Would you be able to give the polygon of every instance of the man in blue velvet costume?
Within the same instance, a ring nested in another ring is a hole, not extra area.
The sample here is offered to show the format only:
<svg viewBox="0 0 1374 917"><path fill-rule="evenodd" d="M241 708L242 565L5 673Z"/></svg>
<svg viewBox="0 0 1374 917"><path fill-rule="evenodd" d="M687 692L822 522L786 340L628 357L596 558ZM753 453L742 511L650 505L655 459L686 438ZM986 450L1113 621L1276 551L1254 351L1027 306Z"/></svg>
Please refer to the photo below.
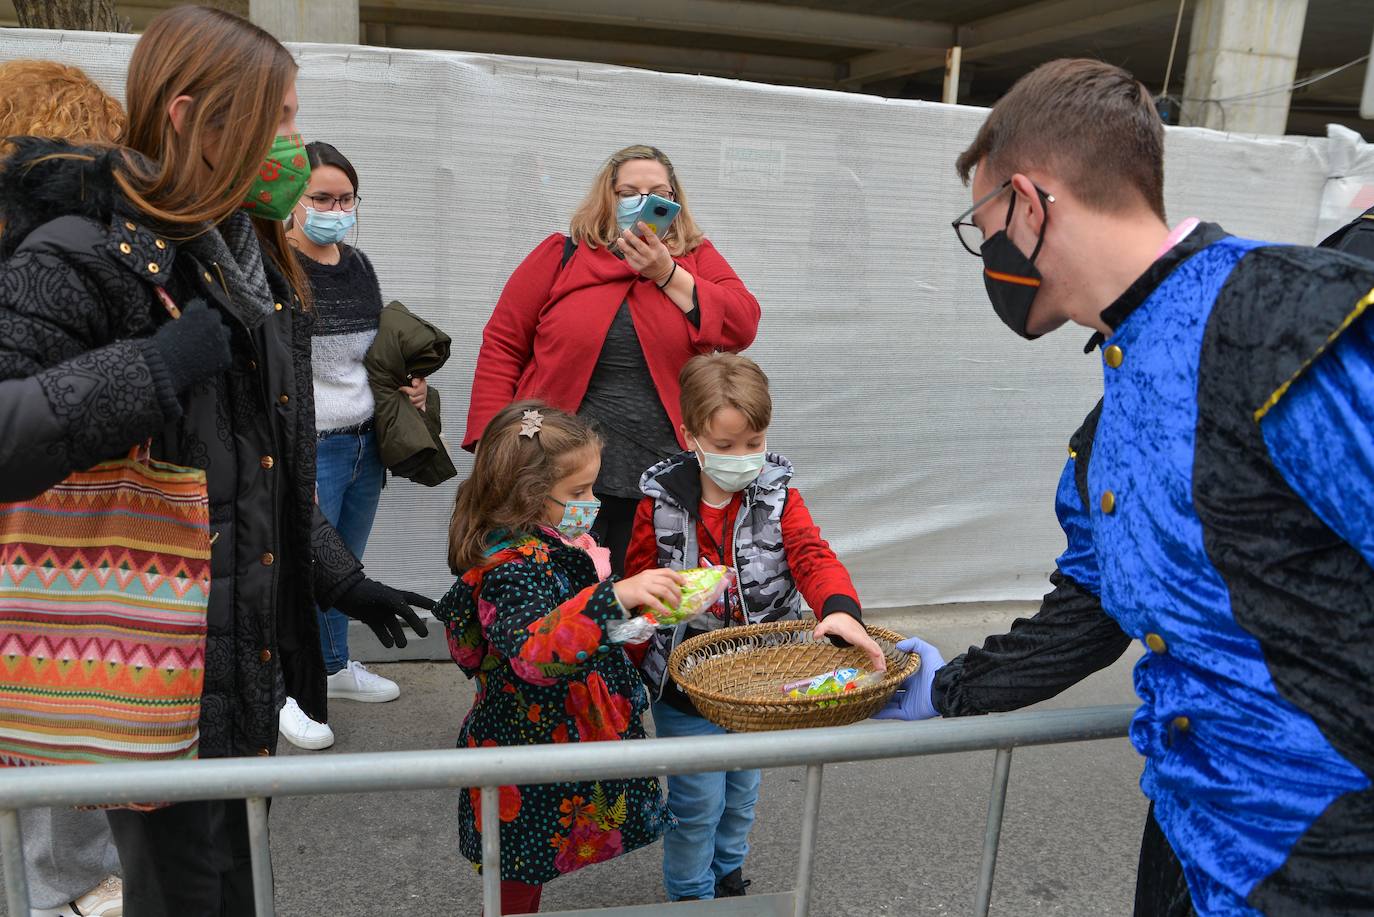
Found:
<svg viewBox="0 0 1374 917"><path fill-rule="evenodd" d="M1126 72L1096 61L1066 60L1046 64L1022 79L996 106L957 167L966 181L973 172L973 207L955 223L966 248L982 257L989 298L1005 324L1029 339L1071 321L1095 331L1087 349L1102 362L1104 397L1072 438L1055 505L1068 543L1039 612L943 665L935 648L913 638L928 662L881 716L956 716L1014 709L1045 699L1118 659L1134 639L1147 647L1134 675L1140 703L1129 736L1146 761L1140 784L1151 805L1141 849L1136 915L1374 915L1374 365L1374 264L1339 252L1242 240L1213 224L1188 219L1170 231L1163 209L1163 132L1147 91Z"/></svg>

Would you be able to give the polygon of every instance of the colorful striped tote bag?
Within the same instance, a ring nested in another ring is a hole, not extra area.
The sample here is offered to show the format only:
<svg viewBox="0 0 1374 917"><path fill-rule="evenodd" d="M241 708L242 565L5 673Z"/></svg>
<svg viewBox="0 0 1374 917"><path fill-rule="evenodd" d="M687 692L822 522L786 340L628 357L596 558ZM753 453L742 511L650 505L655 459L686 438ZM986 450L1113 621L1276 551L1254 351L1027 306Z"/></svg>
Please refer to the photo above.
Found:
<svg viewBox="0 0 1374 917"><path fill-rule="evenodd" d="M30 501L0 504L0 766L37 765L184 759L196 757L203 680L211 546L205 472L151 460L141 449L127 457L74 474Z"/></svg>

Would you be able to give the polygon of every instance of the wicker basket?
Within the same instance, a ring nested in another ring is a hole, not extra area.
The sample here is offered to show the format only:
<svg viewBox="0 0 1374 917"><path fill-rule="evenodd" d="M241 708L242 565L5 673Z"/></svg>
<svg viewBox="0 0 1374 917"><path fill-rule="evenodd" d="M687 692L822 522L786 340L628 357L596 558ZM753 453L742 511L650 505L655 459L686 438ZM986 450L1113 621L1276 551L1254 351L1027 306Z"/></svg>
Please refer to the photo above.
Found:
<svg viewBox="0 0 1374 917"><path fill-rule="evenodd" d="M814 622L789 621L718 629L683 642L671 654L668 667L672 678L689 696L703 716L719 726L737 732L747 732L844 725L871 717L889 700L900 684L920 667L920 656L895 649L902 636L883 628L867 626L867 631L883 649L889 664L882 682L838 695L792 698L783 693L780 686L843 666L868 668L867 654L856 648L837 648L826 639L813 639Z"/></svg>

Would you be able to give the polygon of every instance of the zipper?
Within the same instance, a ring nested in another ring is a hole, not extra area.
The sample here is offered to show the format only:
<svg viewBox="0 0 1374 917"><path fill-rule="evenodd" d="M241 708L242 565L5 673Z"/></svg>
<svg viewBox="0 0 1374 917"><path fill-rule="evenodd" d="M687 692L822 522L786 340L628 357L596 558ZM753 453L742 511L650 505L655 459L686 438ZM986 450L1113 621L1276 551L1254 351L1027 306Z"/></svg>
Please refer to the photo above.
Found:
<svg viewBox="0 0 1374 917"><path fill-rule="evenodd" d="M212 266L218 278L221 287L226 296L232 298L227 286L227 283L221 268L217 262L212 262Z"/></svg>

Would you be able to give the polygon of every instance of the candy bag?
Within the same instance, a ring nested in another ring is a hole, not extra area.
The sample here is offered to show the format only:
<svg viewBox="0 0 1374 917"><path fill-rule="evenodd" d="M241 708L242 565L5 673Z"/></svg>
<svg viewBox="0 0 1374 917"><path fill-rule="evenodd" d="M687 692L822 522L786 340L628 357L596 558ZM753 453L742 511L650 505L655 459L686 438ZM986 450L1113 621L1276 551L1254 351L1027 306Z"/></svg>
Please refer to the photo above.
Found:
<svg viewBox="0 0 1374 917"><path fill-rule="evenodd" d="M682 587L682 598L679 606L663 611L646 607L639 609L636 616L624 621L613 622L607 625L607 635L615 643L641 642L653 634L655 630L672 628L707 612L725 593L733 581L733 573L728 567L712 566L680 571L686 581Z"/></svg>
<svg viewBox="0 0 1374 917"><path fill-rule="evenodd" d="M793 698L838 695L882 681L884 672L866 673L854 666L835 669L809 678L787 683L781 686L782 692Z"/></svg>

